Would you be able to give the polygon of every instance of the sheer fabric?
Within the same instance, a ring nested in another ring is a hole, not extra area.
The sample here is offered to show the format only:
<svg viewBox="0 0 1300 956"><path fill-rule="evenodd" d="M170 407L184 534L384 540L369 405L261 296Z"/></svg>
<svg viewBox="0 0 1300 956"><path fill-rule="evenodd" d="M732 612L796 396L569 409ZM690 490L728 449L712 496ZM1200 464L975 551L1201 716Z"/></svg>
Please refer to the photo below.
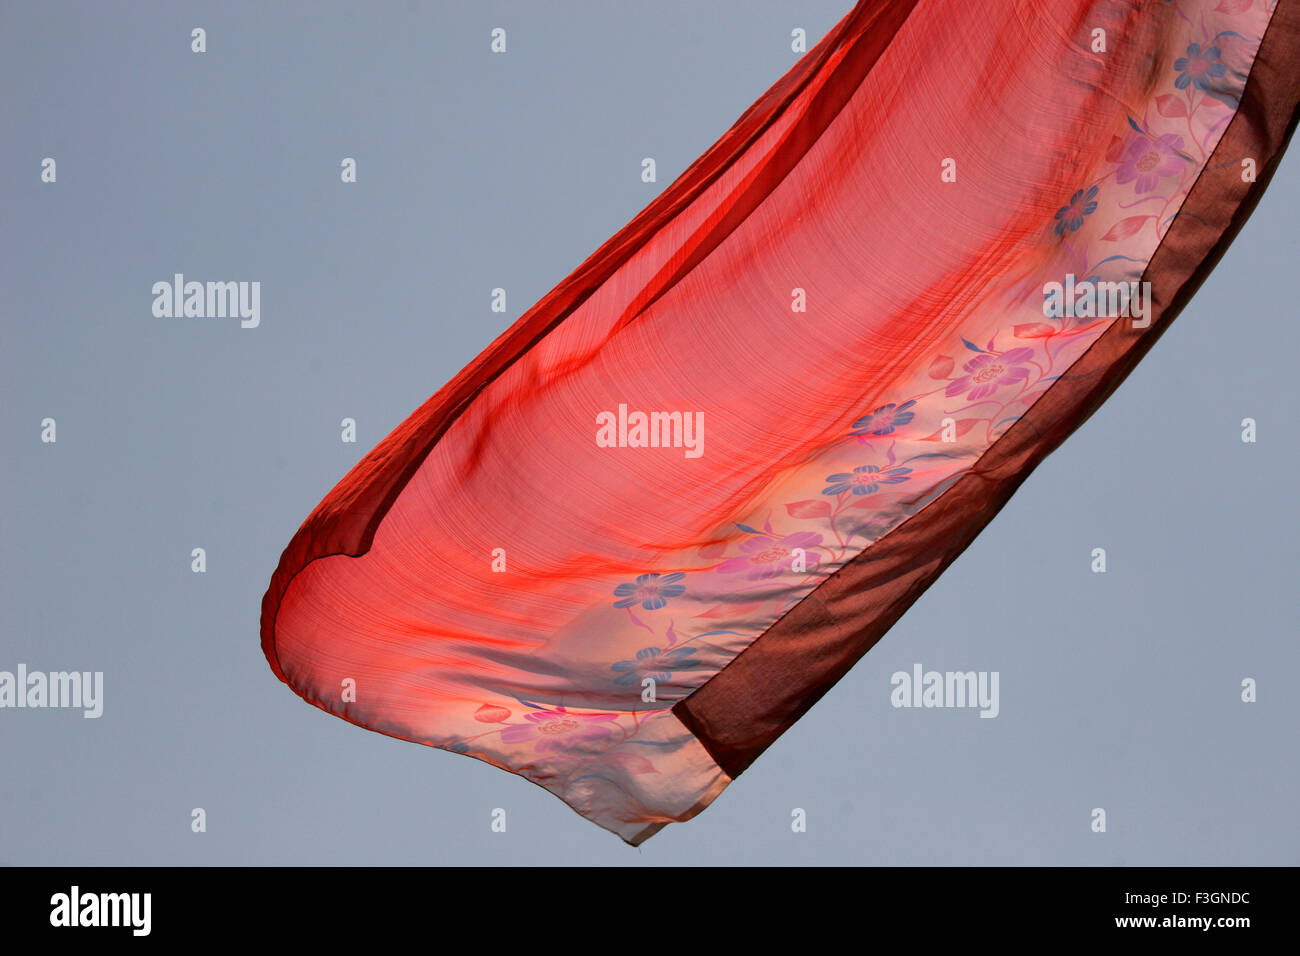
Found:
<svg viewBox="0 0 1300 956"><path fill-rule="evenodd" d="M1168 324L1244 220L1280 156L1295 120L1298 29L1294 0L1016 0L864 0L668 189L372 451L312 513L287 548L263 604L262 643L274 672L310 703L366 728L484 760L547 788L584 816L633 844L700 811L852 666L989 521L1031 469L1102 402Z"/></svg>

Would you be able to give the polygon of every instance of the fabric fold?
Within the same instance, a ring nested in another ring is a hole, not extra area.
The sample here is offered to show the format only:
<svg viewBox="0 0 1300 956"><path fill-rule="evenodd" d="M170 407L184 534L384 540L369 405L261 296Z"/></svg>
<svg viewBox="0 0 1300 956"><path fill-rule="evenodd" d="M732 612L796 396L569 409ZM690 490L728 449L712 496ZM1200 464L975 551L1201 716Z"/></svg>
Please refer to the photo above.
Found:
<svg viewBox="0 0 1300 956"><path fill-rule="evenodd" d="M954 0L864 0L673 184L365 457L315 509L287 547L262 604L262 647L276 675L312 704L365 728L481 759L535 782L633 845L703 809L854 665L995 515L1035 466L1103 403L1172 321L1250 214L1294 130L1300 93L1300 20L1296 0L1022 0L991 9Z"/></svg>

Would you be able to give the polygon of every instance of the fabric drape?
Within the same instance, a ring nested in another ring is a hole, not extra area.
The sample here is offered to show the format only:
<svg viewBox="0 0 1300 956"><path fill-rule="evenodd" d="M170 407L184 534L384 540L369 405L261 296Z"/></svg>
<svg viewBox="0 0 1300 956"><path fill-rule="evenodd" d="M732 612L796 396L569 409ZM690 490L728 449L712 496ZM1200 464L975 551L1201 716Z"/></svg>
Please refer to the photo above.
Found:
<svg viewBox="0 0 1300 956"><path fill-rule="evenodd" d="M1179 312L1255 205L1294 128L1300 76L1300 2L1253 0L863 0L662 194L379 444L317 506L286 548L262 605L262 646L274 673L314 706L377 732L475 757L533 781L632 845L700 811L846 673L986 525L1035 466L1107 398Z"/></svg>

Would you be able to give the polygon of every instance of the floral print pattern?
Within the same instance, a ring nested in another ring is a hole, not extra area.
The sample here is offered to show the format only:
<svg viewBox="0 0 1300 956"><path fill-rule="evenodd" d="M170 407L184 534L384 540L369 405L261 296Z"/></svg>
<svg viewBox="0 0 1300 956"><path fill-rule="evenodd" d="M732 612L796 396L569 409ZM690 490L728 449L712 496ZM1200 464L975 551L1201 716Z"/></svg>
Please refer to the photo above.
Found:
<svg viewBox="0 0 1300 956"><path fill-rule="evenodd" d="M650 726L661 727L672 705L731 661L772 623L838 569L897 527L979 459L1116 319L1112 317L1046 317L1039 289L1068 272L1090 282L1136 282L1225 128L1235 96L1267 17L1240 3L1212 12L1209 4L1174 0L1197 11L1180 19L1182 55L1167 63L1147 102L1118 107L1109 146L1092 182L1082 182L1044 209L1040 241L1048 263L1021 285L1003 314L985 315L952 337L952 346L923 368L900 376L896 394L879 396L870 412L846 408L841 442L807 461L780 486L719 525L716 539L695 552L671 553L669 571L646 570L631 581L614 579L596 597L611 616L597 685L607 688L579 706L511 699L469 704L466 721L482 730L438 745L494 760L492 740L548 759L547 767L524 775L578 782L600 765L599 775L655 773L655 746L628 750ZM664 698L644 702L639 694L647 676L660 685ZM1232 25L1256 34L1252 41Z"/></svg>
<svg viewBox="0 0 1300 956"><path fill-rule="evenodd" d="M614 602L615 608L627 608L639 603L644 610L656 610L666 606L669 599L681 596L686 590L686 586L676 583L686 577L682 572L668 574L648 573L637 576L634 583L619 584L613 593L622 600Z"/></svg>
<svg viewBox="0 0 1300 956"><path fill-rule="evenodd" d="M1209 90L1215 81L1226 73L1226 67L1222 62L1218 62L1221 52L1218 46L1211 45L1203 50L1197 42L1188 45L1186 55L1177 59L1174 63L1174 69L1180 73L1175 81L1176 89L1183 90L1193 83L1198 90Z"/></svg>
<svg viewBox="0 0 1300 956"><path fill-rule="evenodd" d="M1139 195L1157 190L1162 178L1174 176L1186 167L1187 161L1181 151L1183 147L1183 137L1175 134L1164 134L1154 139L1140 136L1133 139L1116 169L1116 181L1119 185L1134 182L1134 191Z"/></svg>
<svg viewBox="0 0 1300 956"><path fill-rule="evenodd" d="M830 475L826 480L830 485L822 491L826 495L838 495L849 492L855 495L864 495L877 493L881 484L896 484L906 481L912 469L903 467L881 468L874 465L862 465L853 469L852 473L839 473Z"/></svg>
<svg viewBox="0 0 1300 956"><path fill-rule="evenodd" d="M665 684L671 680L674 671L685 670L700 666L700 661L692 657L690 648L680 647L665 652L656 647L649 647L638 651L634 660L617 661L610 667L620 675L615 678L615 683L622 686L633 685L639 686L644 678L651 677L658 683Z"/></svg>
<svg viewBox="0 0 1300 956"><path fill-rule="evenodd" d="M524 714L524 723L508 725L500 733L502 742L509 744L531 743L534 750L539 753L591 750L612 739L615 733L613 723L619 719L616 713L589 713L571 712L561 705L553 710L540 709Z"/></svg>
<svg viewBox="0 0 1300 956"><path fill-rule="evenodd" d="M1099 190L1098 186L1094 185L1085 190L1080 190L1074 193L1067 204L1059 209L1055 215L1056 222L1055 231L1057 235L1063 235L1066 229L1072 232L1076 231L1083 226L1085 217L1095 212L1099 204L1095 200Z"/></svg>
<svg viewBox="0 0 1300 956"><path fill-rule="evenodd" d="M739 554L720 563L716 570L722 574L737 574L750 581L769 579L780 576L791 570L795 562L795 550L800 549L806 552L821 544L822 534L806 531L801 531L782 536L766 534L756 534L742 541L738 547ZM815 555L807 559L815 563Z"/></svg>
<svg viewBox="0 0 1300 956"><path fill-rule="evenodd" d="M1001 387L1016 385L1029 379L1030 370L1022 364L1032 359L1033 350L1026 347L1018 347L999 354L983 352L963 365L965 374L949 384L944 393L950 397L964 394L969 401L977 401L992 395Z"/></svg>
<svg viewBox="0 0 1300 956"><path fill-rule="evenodd" d="M916 400L909 400L901 404L889 403L854 422L852 434L856 436L866 435L883 436L894 433L895 429L909 424L914 419L914 414L911 410L916 404Z"/></svg>

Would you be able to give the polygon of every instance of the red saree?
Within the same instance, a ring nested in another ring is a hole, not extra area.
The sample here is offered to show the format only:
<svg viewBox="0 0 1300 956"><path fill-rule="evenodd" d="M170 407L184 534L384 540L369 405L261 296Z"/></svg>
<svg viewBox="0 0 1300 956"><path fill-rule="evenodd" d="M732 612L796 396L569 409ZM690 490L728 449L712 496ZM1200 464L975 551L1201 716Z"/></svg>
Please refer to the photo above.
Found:
<svg viewBox="0 0 1300 956"><path fill-rule="evenodd" d="M1300 0L1007 0L864 0L674 183L376 447L314 510L286 548L262 605L262 647L275 673L310 703L371 730L475 757L530 779L632 845L701 810L851 668L992 518L1034 467L1105 400L1178 313L1247 218L1294 129L1300 85Z"/></svg>

